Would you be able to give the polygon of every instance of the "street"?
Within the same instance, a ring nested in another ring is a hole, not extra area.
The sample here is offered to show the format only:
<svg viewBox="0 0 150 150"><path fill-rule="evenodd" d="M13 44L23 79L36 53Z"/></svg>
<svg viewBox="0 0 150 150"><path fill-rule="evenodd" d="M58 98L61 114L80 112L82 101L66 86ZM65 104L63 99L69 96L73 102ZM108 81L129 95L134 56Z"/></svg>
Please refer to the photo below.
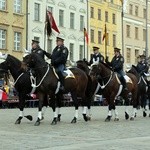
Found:
<svg viewBox="0 0 150 150"><path fill-rule="evenodd" d="M62 150L116 150L150 150L150 117L142 118L142 110L139 110L137 116L134 121L126 121L124 118L124 106L119 106L117 107L119 114L119 122L114 122L113 119L109 122L104 122L107 115L107 107L103 106L92 107L92 120L88 122L84 122L81 112L82 109L80 107L78 123L74 124L70 123L73 118L74 114L74 107L62 107L62 121L53 126L50 124L53 118L52 108L48 108L46 111L45 117L40 126L34 126L35 121L37 116L37 108L25 108L25 114L33 116L34 120L31 122L24 118L19 126L14 124L17 118L19 113L19 109L0 109L0 144L0 150ZM129 110L131 111L131 106Z"/></svg>

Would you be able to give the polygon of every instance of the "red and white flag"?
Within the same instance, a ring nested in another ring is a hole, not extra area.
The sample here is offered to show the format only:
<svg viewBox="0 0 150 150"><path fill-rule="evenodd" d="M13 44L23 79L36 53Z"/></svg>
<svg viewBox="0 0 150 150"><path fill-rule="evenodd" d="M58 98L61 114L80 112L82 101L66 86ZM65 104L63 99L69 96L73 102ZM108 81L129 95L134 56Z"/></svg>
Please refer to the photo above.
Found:
<svg viewBox="0 0 150 150"><path fill-rule="evenodd" d="M8 96L7 93L0 89L0 100L4 101L7 100Z"/></svg>

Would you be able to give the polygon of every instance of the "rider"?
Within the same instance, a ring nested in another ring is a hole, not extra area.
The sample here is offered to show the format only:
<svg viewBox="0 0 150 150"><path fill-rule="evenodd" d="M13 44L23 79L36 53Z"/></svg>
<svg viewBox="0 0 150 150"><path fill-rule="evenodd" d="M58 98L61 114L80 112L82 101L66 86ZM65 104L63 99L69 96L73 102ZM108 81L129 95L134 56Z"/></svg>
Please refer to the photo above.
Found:
<svg viewBox="0 0 150 150"><path fill-rule="evenodd" d="M111 66L114 71L117 72L117 73L119 76L121 83L122 81L123 89L127 91L128 91L126 84L126 82L124 76L125 74L123 70L124 59L122 55L120 53L120 49L116 47L114 49L115 56L113 57L111 62L108 61L108 56L107 56L105 61L106 61L107 64Z"/></svg>
<svg viewBox="0 0 150 150"><path fill-rule="evenodd" d="M59 77L59 79L61 83L60 89L63 90L64 90L64 80L63 71L64 71L68 56L68 51L67 47L64 46L64 39L60 37L57 37L56 40L56 45L57 45L54 49L51 56L51 63L54 67L56 70L57 74Z"/></svg>
<svg viewBox="0 0 150 150"><path fill-rule="evenodd" d="M97 63L98 64L100 62L104 62L104 57L99 51L99 47L95 46L93 46L93 54L91 54L91 58L89 62L87 62L85 58L83 60L88 64L86 65L91 65Z"/></svg>
<svg viewBox="0 0 150 150"><path fill-rule="evenodd" d="M41 48L39 45L39 41L35 40L32 40L32 45L31 43L32 47L31 51L32 53L36 53L38 54L44 59L45 54L49 59L51 58L51 54L50 54L42 49Z"/></svg>
<svg viewBox="0 0 150 150"><path fill-rule="evenodd" d="M145 57L146 59L145 55L140 55L140 60L137 65L137 69L140 74L144 75L144 73L148 73L148 68L149 70L148 62L147 64Z"/></svg>

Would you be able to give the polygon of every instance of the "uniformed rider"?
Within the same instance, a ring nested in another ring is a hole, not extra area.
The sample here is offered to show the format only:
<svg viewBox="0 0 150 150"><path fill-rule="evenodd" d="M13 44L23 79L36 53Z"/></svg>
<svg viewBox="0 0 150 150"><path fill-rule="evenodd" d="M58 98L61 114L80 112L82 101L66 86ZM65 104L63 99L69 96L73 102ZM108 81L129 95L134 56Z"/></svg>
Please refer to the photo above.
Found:
<svg viewBox="0 0 150 150"><path fill-rule="evenodd" d="M148 71L149 67L147 62L145 58L146 58L145 55L140 55L140 60L137 65L137 69L140 74L143 75L145 74L143 73L148 73Z"/></svg>
<svg viewBox="0 0 150 150"><path fill-rule="evenodd" d="M51 58L51 54L50 54L44 50L40 48L42 47L39 46L39 41L35 40L32 40L32 47L31 51L32 53L36 53L39 54L44 60L44 56L46 56L50 59Z"/></svg>
<svg viewBox="0 0 150 150"><path fill-rule="evenodd" d="M104 57L99 51L99 47L95 46L93 48L93 54L91 54L91 58L89 62L86 61L86 59L82 59L88 64L86 65L98 64L100 62L104 62Z"/></svg>
<svg viewBox="0 0 150 150"><path fill-rule="evenodd" d="M51 63L54 67L56 70L56 72L59 77L61 84L60 89L63 90L64 90L64 78L63 71L64 71L68 56L68 51L67 47L64 46L64 39L60 37L57 37L56 40L56 45L57 45L54 49L51 56Z"/></svg>
<svg viewBox="0 0 150 150"><path fill-rule="evenodd" d="M113 57L111 62L108 61L108 57L106 57L106 60L105 60L108 65L111 66L114 71L117 72L118 75L121 82L123 86L123 89L127 91L128 91L126 84L125 77L124 79L125 72L123 70L124 59L120 52L120 49L118 48L114 48L114 52L115 56Z"/></svg>

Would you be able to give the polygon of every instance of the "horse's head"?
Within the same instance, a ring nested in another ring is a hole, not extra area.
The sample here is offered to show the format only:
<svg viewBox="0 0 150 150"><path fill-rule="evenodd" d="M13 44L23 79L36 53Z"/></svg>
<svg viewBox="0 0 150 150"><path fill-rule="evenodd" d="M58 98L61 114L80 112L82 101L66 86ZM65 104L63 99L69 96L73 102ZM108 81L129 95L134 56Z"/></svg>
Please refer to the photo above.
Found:
<svg viewBox="0 0 150 150"><path fill-rule="evenodd" d="M80 60L76 62L77 66L77 68L79 68L84 71L88 74L89 73L89 69L87 64L88 63L82 60Z"/></svg>
<svg viewBox="0 0 150 150"><path fill-rule="evenodd" d="M131 68L128 72L128 73L137 74L138 73L136 65L135 67L133 64Z"/></svg>
<svg viewBox="0 0 150 150"><path fill-rule="evenodd" d="M102 70L99 64L93 64L91 67L91 69L89 73L89 75L93 78L95 78L100 79L101 77L101 72Z"/></svg>

